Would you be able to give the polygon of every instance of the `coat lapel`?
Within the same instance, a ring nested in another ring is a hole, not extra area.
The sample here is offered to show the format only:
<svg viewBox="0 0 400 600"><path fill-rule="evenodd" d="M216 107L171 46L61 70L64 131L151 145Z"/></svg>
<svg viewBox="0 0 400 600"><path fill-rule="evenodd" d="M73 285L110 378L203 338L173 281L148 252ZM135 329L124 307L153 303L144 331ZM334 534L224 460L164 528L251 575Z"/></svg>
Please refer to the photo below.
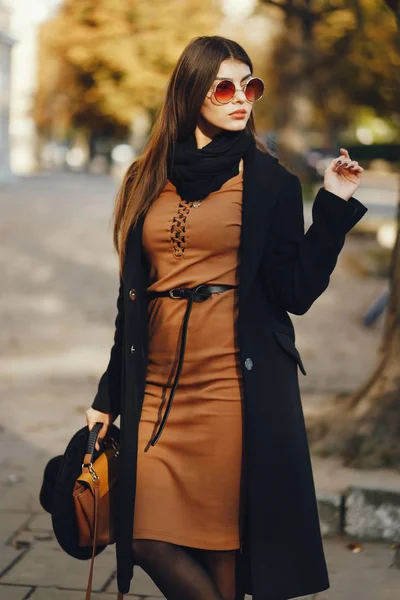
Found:
<svg viewBox="0 0 400 600"><path fill-rule="evenodd" d="M257 271L263 252L272 215L273 208L276 202L278 190L279 172L277 165L279 160L253 146L246 156L244 163L241 242L241 263L239 269L239 304L243 305Z"/></svg>

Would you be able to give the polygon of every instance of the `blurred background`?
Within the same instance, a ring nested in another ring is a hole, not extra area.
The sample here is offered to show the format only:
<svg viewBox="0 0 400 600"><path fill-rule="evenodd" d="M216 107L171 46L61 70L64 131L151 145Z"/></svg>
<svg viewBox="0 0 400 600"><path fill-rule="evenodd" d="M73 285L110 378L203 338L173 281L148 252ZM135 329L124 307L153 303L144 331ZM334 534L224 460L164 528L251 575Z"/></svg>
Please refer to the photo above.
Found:
<svg viewBox="0 0 400 600"><path fill-rule="evenodd" d="M296 343L308 374L299 378L310 443L322 527L333 586L319 600L397 600L400 596L400 269L399 224L400 152L400 2L394 0L117 0L0 0L0 270L3 288L0 297L0 545L0 600L78 600L85 588L88 566L63 554L53 536L50 518L41 508L37 497L46 460L62 452L74 432L85 425L85 412L93 400L99 378L107 364L112 341L118 286L118 260L112 244L112 210L117 189L127 168L144 147L173 68L185 45L195 36L219 34L243 44L254 64L254 74L265 81L265 94L253 109L260 136L275 156L302 180L306 229L312 222L312 204L328 164L343 146L365 169L356 197L370 209L349 234L327 290L305 316L291 316L296 329ZM104 600L116 593L113 547L98 556L93 597ZM135 597L161 597L143 572L131 587Z"/></svg>

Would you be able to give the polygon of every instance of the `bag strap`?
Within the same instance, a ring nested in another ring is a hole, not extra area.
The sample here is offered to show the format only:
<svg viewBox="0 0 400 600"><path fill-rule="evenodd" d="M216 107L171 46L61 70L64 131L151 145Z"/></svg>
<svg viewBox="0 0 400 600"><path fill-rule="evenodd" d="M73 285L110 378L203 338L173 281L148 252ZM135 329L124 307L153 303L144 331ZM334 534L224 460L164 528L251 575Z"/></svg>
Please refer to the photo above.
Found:
<svg viewBox="0 0 400 600"><path fill-rule="evenodd" d="M85 600L91 600L91 596L93 575L95 552L97 543L98 523L99 506L100 498L100 479L97 475L94 479L94 520L93 543L91 560L86 593ZM102 425L101 423L96 424L89 433L91 434L95 428L95 433L89 436L88 446L85 459L88 454L91 460L93 455L95 442ZM118 592L117 600L123 600L124 596L121 592Z"/></svg>
<svg viewBox="0 0 400 600"><path fill-rule="evenodd" d="M95 555L96 546L97 538L98 518L99 498L99 480L97 477L94 481L94 521L93 544L91 562L86 593L85 600L90 600L91 598L93 571Z"/></svg>
<svg viewBox="0 0 400 600"><path fill-rule="evenodd" d="M103 426L103 423L97 421L89 432L89 434L85 453L83 461L84 468L83 469L84 473L88 468L92 463L93 461L93 457L95 450L95 444L99 433Z"/></svg>

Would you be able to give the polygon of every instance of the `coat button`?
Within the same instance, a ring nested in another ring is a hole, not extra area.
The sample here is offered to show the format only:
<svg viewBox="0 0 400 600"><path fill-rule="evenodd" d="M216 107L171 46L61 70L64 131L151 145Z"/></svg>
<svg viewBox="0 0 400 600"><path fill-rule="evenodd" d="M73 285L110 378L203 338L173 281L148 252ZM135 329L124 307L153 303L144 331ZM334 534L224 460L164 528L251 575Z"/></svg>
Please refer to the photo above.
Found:
<svg viewBox="0 0 400 600"><path fill-rule="evenodd" d="M135 300L136 298L136 291L134 288L129 291L129 295L131 300Z"/></svg>
<svg viewBox="0 0 400 600"><path fill-rule="evenodd" d="M245 363L245 367L249 370L251 370L253 366L253 362L251 358L246 358Z"/></svg>
<svg viewBox="0 0 400 600"><path fill-rule="evenodd" d="M135 347L132 345L130 349L130 350L133 355L134 350L135 352Z"/></svg>

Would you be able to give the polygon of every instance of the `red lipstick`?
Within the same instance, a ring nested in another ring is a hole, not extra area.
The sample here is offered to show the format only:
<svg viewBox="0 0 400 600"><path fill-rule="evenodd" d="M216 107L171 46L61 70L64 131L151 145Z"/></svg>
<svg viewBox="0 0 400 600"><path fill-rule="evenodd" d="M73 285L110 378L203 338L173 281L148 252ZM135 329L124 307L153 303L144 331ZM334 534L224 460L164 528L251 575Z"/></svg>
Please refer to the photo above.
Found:
<svg viewBox="0 0 400 600"><path fill-rule="evenodd" d="M243 118L246 116L247 112L247 111L243 109L239 109L230 114L230 116L237 119L239 118Z"/></svg>

